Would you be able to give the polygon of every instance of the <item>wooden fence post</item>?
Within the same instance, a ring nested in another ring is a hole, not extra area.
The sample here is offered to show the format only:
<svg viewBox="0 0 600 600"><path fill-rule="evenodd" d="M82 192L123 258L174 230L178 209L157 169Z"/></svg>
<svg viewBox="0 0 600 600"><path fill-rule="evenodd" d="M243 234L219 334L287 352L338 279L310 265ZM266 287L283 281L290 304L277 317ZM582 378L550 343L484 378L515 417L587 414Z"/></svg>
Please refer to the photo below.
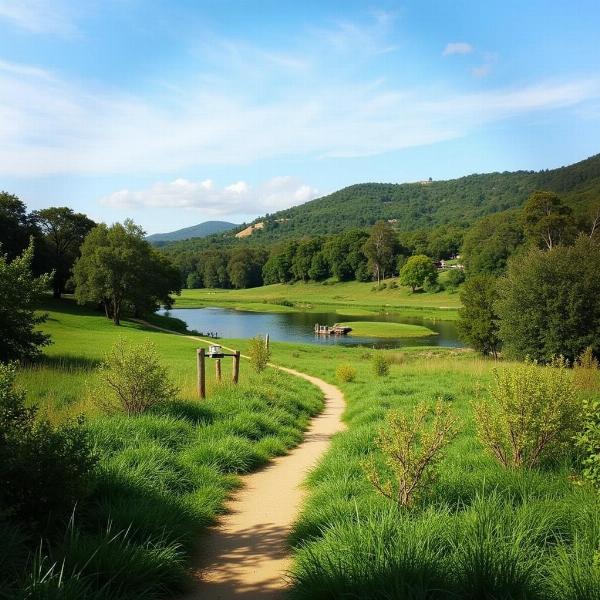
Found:
<svg viewBox="0 0 600 600"><path fill-rule="evenodd" d="M270 337L268 333L267 333L265 337L265 346L268 351L269 347Z"/></svg>
<svg viewBox="0 0 600 600"><path fill-rule="evenodd" d="M220 359L216 359L215 362L216 374L216 378L217 382L221 382L221 361Z"/></svg>
<svg viewBox="0 0 600 600"><path fill-rule="evenodd" d="M205 365L205 348L197 349L197 385L198 395L200 399L205 399L206 397Z"/></svg>
<svg viewBox="0 0 600 600"><path fill-rule="evenodd" d="M237 384L239 380L239 376L240 356L240 350L236 351L233 357L233 384Z"/></svg>

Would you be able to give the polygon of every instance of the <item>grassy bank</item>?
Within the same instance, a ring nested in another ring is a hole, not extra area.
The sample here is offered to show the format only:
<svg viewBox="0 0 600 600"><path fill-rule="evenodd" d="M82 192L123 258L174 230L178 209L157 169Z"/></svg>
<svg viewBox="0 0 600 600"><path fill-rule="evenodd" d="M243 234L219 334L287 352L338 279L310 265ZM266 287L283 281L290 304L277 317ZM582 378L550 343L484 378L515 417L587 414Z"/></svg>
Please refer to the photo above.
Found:
<svg viewBox="0 0 600 600"><path fill-rule="evenodd" d="M311 416L320 410L323 401L318 390L306 382L271 369L260 375L252 375L243 360L239 386L216 384L209 369L208 399L200 403L195 397L195 348L198 343L180 336L146 330L138 324L126 322L118 329L100 315L67 302L49 304L50 314L46 329L52 333L54 342L40 365L20 370L19 384L28 389L30 402L38 404L57 422L80 412L87 416L86 425L100 459L91 496L78 504L71 524L63 524L63 533L44 543L36 558L39 541L26 537L25 532L0 526L0 562L5 573L23 564L29 551L27 575L16 584L18 597L71 599L106 598L121 600L169 597L186 587L189 558L197 547L203 528L212 523L223 509L224 501L240 482L238 476L265 463L271 456L283 454L300 441ZM119 334L140 343L152 340L181 388L181 396L141 416L103 415L87 392L103 351L111 346Z"/></svg>
<svg viewBox="0 0 600 600"><path fill-rule="evenodd" d="M345 417L349 429L335 437L332 449L308 478L309 498L291 536L295 549L292 598L333 600L338 598L385 599L518 598L553 600L598 600L600 593L600 508L596 494L579 480L568 462L531 471L505 470L482 449L476 437L470 402L490 383L494 363L463 350L437 350L382 351L391 361L390 376L376 378L371 367L374 351L352 348L294 347L274 344L276 360L333 381L338 364L351 364L358 370L355 382L341 384L349 404ZM414 507L402 510L377 493L366 478L362 465L368 454L375 451L375 436L390 408L410 411L421 399L432 402L441 397L460 419L461 433L451 445L441 466L440 477Z"/></svg>
<svg viewBox="0 0 600 600"><path fill-rule="evenodd" d="M184 290L176 302L175 308L195 308L205 306L221 306L241 310L250 310L264 312L286 312L293 311L316 312L335 312L351 316L371 314L400 313L407 316L419 316L453 321L457 318L460 301L457 293L445 291L434 293L411 293L408 288L390 287L391 280L387 280L385 289L376 290L372 283L350 282L322 284L311 282L307 283L279 284L247 289L237 290L202 289Z"/></svg>
<svg viewBox="0 0 600 600"><path fill-rule="evenodd" d="M354 321L347 323L341 323L338 325L351 327L352 331L348 334L351 336L363 336L383 338L408 338L425 337L437 334L435 332L422 326L399 323L385 322Z"/></svg>

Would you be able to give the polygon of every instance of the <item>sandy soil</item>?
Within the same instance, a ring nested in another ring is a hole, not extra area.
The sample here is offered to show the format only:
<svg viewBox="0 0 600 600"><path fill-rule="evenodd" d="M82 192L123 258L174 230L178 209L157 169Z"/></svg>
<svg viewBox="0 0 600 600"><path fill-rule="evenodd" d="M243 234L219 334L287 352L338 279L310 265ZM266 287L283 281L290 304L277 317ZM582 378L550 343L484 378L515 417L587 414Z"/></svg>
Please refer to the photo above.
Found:
<svg viewBox="0 0 600 600"><path fill-rule="evenodd" d="M285 456L275 458L263 468L242 478L243 486L227 504L227 512L220 520L199 542L200 550L196 558L196 582L182 600L277 600L282 599L287 585L286 573L291 565L287 538L305 495L301 485L306 476L328 448L332 436L344 428L341 417L345 407L344 397L340 389L320 379L298 371L271 364L270 366L307 380L321 389L325 398L325 409L312 420L302 443ZM208 344L215 342L188 335L190 339ZM173 332L140 320L146 326L168 332Z"/></svg>
<svg viewBox="0 0 600 600"><path fill-rule="evenodd" d="M281 599L286 586L285 574L290 565L287 537L305 494L300 486L308 472L327 450L332 435L342 429L341 415L345 407L343 395L338 388L319 379L290 369L278 367L285 371L308 380L323 391L326 401L324 411L314 418L303 442L288 455L274 459L266 467L243 478L243 487L228 504L228 512L217 527L213 528L201 542L202 551L198 558L197 584L184 600Z"/></svg>

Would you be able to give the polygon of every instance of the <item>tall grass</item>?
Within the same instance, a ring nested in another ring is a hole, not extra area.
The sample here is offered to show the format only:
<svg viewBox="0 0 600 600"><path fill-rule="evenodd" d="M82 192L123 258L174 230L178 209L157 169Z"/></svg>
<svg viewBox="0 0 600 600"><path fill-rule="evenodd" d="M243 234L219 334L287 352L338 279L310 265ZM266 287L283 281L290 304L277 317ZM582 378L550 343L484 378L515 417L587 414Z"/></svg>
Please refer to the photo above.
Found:
<svg viewBox="0 0 600 600"><path fill-rule="evenodd" d="M149 332L132 323L118 329L91 312L68 305L52 312L50 322L55 344L42 363L21 370L19 383L30 391L30 398L57 421L82 412L86 414L86 426L100 460L93 495L76 507L71 522L63 524L64 537L43 540L31 539L22 527L12 526L0 519L0 597L40 598L141 600L170 597L186 588L188 563L204 528L213 523L223 511L225 501L240 484L239 475L263 464L272 456L284 453L300 441L311 417L322 408L322 396L316 388L303 380L269 369L258 376L243 368L239 386L209 381L209 398L201 402L195 399L195 342L179 336ZM94 370L102 351L121 334L140 341L150 334L173 373L183 382L181 398L164 402L139 416L104 415L84 400L87 384L96 377Z"/></svg>

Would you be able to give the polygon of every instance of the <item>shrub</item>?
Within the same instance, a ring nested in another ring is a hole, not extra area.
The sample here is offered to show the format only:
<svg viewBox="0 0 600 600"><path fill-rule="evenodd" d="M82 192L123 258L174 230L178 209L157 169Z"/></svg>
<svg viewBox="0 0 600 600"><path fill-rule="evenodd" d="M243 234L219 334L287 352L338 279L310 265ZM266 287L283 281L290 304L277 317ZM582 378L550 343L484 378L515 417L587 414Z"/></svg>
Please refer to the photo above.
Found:
<svg viewBox="0 0 600 600"><path fill-rule="evenodd" d="M162 402L174 399L179 391L169 378L167 369L160 364L158 353L154 344L147 340L143 344L135 345L121 337L105 356L99 368L99 376L105 387L106 397L103 393L100 402L107 411L113 410L117 407L128 415L142 414L150 408Z"/></svg>
<svg viewBox="0 0 600 600"><path fill-rule="evenodd" d="M456 421L445 404L438 401L432 411L424 401L416 405L411 418L399 411L390 411L387 416L385 426L380 430L376 443L383 454L391 477L384 481L377 465L373 459L364 464L368 479L378 492L402 506L411 505L416 495L436 476L436 467L441 457L442 451L457 433ZM428 425L428 418L433 411L433 418Z"/></svg>
<svg viewBox="0 0 600 600"><path fill-rule="evenodd" d="M446 286L452 289L459 287L466 279L464 271L462 269L454 268L449 271L446 278Z"/></svg>
<svg viewBox="0 0 600 600"><path fill-rule="evenodd" d="M565 361L559 360L548 366L541 367L534 363L526 362L494 371L494 384L490 391L491 399L473 404L479 439L504 467L532 467L544 460L558 458L566 448L576 432L581 414L581 408Z"/></svg>
<svg viewBox="0 0 600 600"><path fill-rule="evenodd" d="M583 474L596 488L600 493L600 401L596 400L588 400L584 402L584 419L583 430L577 437L577 444L584 454L583 462L584 466Z"/></svg>
<svg viewBox="0 0 600 600"><path fill-rule="evenodd" d="M339 365L336 370L336 378L342 382L351 382L355 380L356 376L356 369L350 365Z"/></svg>
<svg viewBox="0 0 600 600"><path fill-rule="evenodd" d="M382 354L376 353L373 357L372 365L375 375L382 377L387 376L389 373L390 363L387 357L383 356Z"/></svg>
<svg viewBox="0 0 600 600"><path fill-rule="evenodd" d="M598 388L599 380L599 361L594 357L592 347L587 347L580 355L577 359L574 365L574 383L577 388L583 390L595 390Z"/></svg>
<svg viewBox="0 0 600 600"><path fill-rule="evenodd" d="M266 341L264 337L259 335L251 339L248 350L248 354L250 363L256 372L259 373L265 370L267 366L271 356L270 348L266 345Z"/></svg>
<svg viewBox="0 0 600 600"><path fill-rule="evenodd" d="M87 433L80 421L55 428L48 421L36 421L36 409L25 407L25 393L14 388L15 366L0 365L0 514L20 521L35 529L46 526L51 520L63 517L71 512L76 502L86 496L91 484L91 476L97 461L92 450Z"/></svg>

